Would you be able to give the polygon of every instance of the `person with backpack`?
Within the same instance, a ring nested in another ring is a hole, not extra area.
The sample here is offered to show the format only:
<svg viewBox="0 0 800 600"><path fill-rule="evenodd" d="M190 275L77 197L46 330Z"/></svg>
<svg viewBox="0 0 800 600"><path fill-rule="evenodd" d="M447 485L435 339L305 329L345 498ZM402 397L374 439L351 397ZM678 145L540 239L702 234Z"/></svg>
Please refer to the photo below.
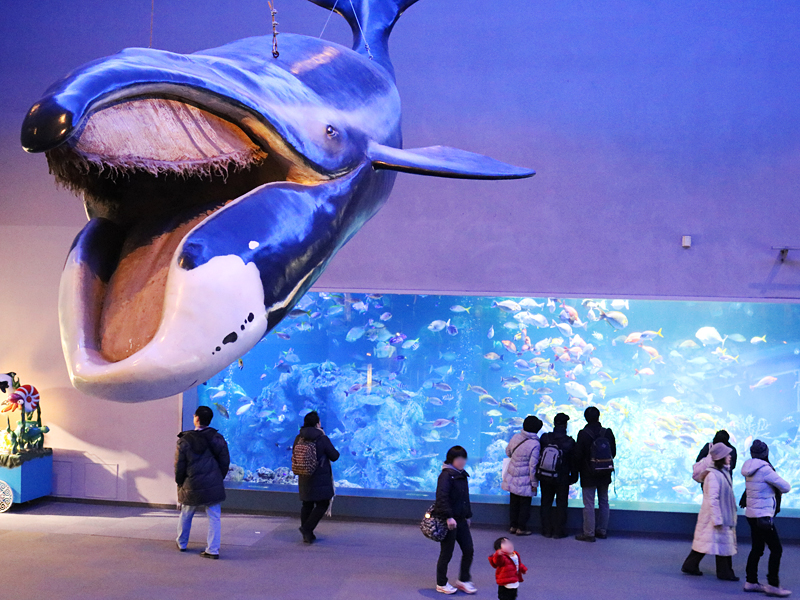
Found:
<svg viewBox="0 0 800 600"><path fill-rule="evenodd" d="M782 554L782 547L774 519L780 510L781 495L791 491L791 485L779 476L769 460L769 446L760 440L753 440L750 450L751 459L747 460L742 467L741 471L746 481L746 491L743 500L746 516L751 532L752 547L747 561L744 591L751 592L763 592L772 597L787 597L792 593L780 586L779 573ZM770 551L767 579L767 584L763 585L758 581L758 568L760 560L764 553L765 545Z"/></svg>
<svg viewBox="0 0 800 600"><path fill-rule="evenodd" d="M510 533L520 536L528 536L532 533L528 528L528 522L530 515L532 497L536 495L538 486L537 471L540 453L540 443L537 433L541 430L543 423L538 417L530 415L525 418L522 431L515 434L506 447L506 454L509 459L501 484L503 490L510 492Z"/></svg>
<svg viewBox="0 0 800 600"><path fill-rule="evenodd" d="M595 407L589 406L584 413L587 424L578 434L574 452L574 464L579 473L584 507L583 512L583 531L574 537L578 541L595 542L597 538L606 539L610 512L608 492L614 469L614 459L616 455L616 444L614 435L611 429L602 427L600 420L600 411ZM599 519L595 520L595 496L598 500L599 510Z"/></svg>
<svg viewBox="0 0 800 600"><path fill-rule="evenodd" d="M293 444L292 455L292 471L298 476L300 501L302 502L300 531L305 544L312 544L316 539L314 531L319 522L326 513L335 494L331 463L337 461L340 455L324 432L317 411L312 411L305 415L303 425Z"/></svg>
<svg viewBox="0 0 800 600"><path fill-rule="evenodd" d="M578 471L574 468L573 457L575 440L567 434L567 423L570 417L564 413L557 413L554 418L554 431L541 436L540 441L541 447L538 471L538 478L541 490L541 504L540 511L542 536L549 538L561 539L566 537L565 530L570 486L578 481ZM552 506L555 498L556 504L555 514Z"/></svg>
<svg viewBox="0 0 800 600"><path fill-rule="evenodd" d="M204 507L208 518L207 546L200 555L205 558L219 559L221 528L221 502L227 498L223 481L230 466L230 458L227 444L223 436L215 429L209 426L214 413L208 406L198 406L194 416L194 430L181 432L178 436L174 467L175 471L175 480L178 486L178 500L181 505L181 512L178 527L177 547L182 553L187 549L193 517L198 508Z"/></svg>
<svg viewBox="0 0 800 600"><path fill-rule="evenodd" d="M730 442L730 434L725 430L718 430L716 433L711 443L706 443L700 451L696 459L695 463L698 463L708 456L710 448L713 444L722 443L731 449L731 473L735 470L737 463L737 450Z"/></svg>

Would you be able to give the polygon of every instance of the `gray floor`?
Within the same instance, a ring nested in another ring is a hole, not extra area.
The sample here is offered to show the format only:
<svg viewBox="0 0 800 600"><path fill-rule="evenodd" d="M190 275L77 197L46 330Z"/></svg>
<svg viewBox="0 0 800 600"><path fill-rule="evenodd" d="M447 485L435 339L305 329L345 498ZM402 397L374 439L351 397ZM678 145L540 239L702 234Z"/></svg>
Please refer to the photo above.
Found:
<svg viewBox="0 0 800 600"><path fill-rule="evenodd" d="M325 520L318 529L319 543L309 547L300 543L296 519L223 514L222 560L210 561L197 556L204 546L206 519L197 517L189 552L179 554L174 545L177 511L77 504L46 501L0 514L0 545L4 559L0 597L11 600L23 599L132 599L167 600L217 598L235 600L256 598L281 599L404 599L444 597L432 591L438 546L424 538L414 525L386 525ZM713 559L706 558L704 578L682 576L678 569L690 546L689 540L665 540L628 537L587 544L568 539L555 541L534 536L516 539L518 550L531 571L520 589L520 598L557 600L583 598L598 600L697 599L743 597L741 584L720 582L713 575ZM496 597L494 574L487 561L493 540L502 532L477 528L473 531L476 547L473 577L482 598ZM790 589L800 584L800 546L785 546L782 583ZM743 577L747 542L734 562L737 573ZM456 576L457 549L450 573Z"/></svg>

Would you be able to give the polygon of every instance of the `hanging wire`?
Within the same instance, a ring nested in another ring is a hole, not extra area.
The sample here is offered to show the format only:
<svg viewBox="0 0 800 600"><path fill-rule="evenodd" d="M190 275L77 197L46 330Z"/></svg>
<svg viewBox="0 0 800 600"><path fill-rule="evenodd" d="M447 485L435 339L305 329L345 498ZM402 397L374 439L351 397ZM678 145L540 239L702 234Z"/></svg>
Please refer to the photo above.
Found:
<svg viewBox="0 0 800 600"><path fill-rule="evenodd" d="M336 0L331 10L319 36L320 40L326 29L331 18L332 14L334 14L336 7L338 4L338 0Z"/></svg>
<svg viewBox="0 0 800 600"><path fill-rule="evenodd" d="M277 59L279 55L277 40L278 33L277 28L278 23L276 20L277 11L274 7L272 0L268 0L268 5L270 9L272 24L273 41L272 44L272 53L273 57Z"/></svg>
<svg viewBox="0 0 800 600"><path fill-rule="evenodd" d="M374 58L372 54L367 40L365 36L364 31L360 23L357 12L355 8L352 0L350 0L351 7L357 23L359 30L364 41L366 51L370 60Z"/></svg>
<svg viewBox="0 0 800 600"><path fill-rule="evenodd" d="M155 0L151 0L150 31L149 46L147 47L152 48L153 44L154 17L154 8Z"/></svg>

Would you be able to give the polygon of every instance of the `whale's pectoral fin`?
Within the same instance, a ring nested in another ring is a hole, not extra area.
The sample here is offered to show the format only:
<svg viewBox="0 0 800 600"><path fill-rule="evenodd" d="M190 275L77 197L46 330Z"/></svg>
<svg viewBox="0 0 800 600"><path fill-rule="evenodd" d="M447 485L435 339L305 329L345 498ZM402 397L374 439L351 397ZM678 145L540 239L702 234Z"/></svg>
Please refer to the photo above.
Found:
<svg viewBox="0 0 800 600"><path fill-rule="evenodd" d="M372 142L369 147L369 157L374 168L392 170L416 174L443 177L469 179L515 179L535 176L535 171L510 165L482 155L458 149L442 146L408 149L400 149L382 145Z"/></svg>

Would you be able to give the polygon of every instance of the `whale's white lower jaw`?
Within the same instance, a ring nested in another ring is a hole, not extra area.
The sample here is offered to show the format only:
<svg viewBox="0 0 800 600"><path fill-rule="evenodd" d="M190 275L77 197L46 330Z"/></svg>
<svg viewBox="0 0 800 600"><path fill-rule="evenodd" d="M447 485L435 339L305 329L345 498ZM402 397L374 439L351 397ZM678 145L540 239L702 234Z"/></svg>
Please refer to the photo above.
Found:
<svg viewBox="0 0 800 600"><path fill-rule="evenodd" d="M74 248L68 257L61 280L59 295L59 314L63 349L73 386L88 394L113 400L135 402L166 397L182 392L214 375L255 345L267 331L267 324L263 287L257 267L252 263L245 264L240 257L232 255L219 256L194 269L184 270L173 260L168 275L161 322L154 337L143 347L123 360L111 362L104 358L98 349L99 305L97 299L102 297L105 285L79 257L79 248Z"/></svg>

